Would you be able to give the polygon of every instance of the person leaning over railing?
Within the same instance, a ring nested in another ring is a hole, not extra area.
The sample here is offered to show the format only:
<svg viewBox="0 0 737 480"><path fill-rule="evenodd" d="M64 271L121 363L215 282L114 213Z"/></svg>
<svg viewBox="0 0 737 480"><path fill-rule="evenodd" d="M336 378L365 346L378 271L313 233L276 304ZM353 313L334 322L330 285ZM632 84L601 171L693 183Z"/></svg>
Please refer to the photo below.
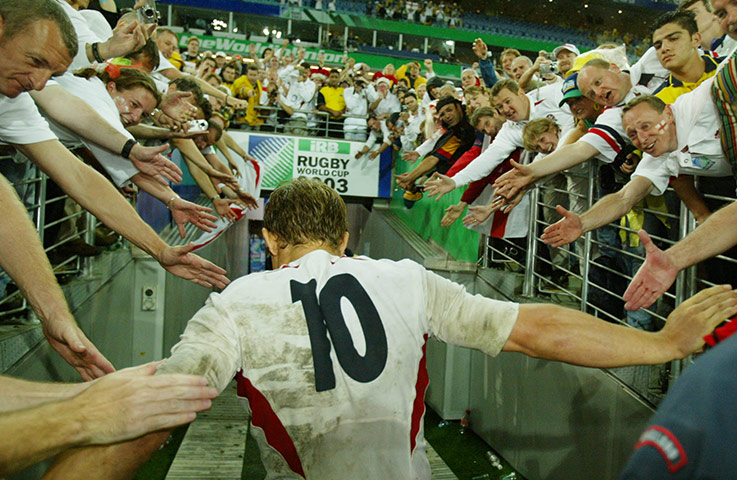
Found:
<svg viewBox="0 0 737 480"><path fill-rule="evenodd" d="M32 100L23 90L41 90L52 74L61 74L66 71L77 50L77 37L68 19L52 0L5 0L0 5L0 55L5 65L0 71L0 139L15 146L41 168L77 201L102 221L156 258L169 272L208 287L215 285L221 287L228 283L223 270L191 253L193 246L171 247L160 239L106 179L80 161L61 145L40 116ZM14 228L2 229L0 265L15 281L40 319L51 345L87 380L112 371L112 366L97 350L76 325L25 209L3 177L0 182L5 221ZM26 59L34 56L41 60L28 67ZM29 74L20 74L21 67Z"/></svg>

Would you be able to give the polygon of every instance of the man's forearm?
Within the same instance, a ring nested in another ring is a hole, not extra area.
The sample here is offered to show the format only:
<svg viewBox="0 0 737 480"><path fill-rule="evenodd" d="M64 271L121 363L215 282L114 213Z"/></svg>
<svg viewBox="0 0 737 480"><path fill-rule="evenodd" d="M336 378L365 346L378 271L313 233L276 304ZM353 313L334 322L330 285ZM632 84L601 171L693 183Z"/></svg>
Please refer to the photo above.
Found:
<svg viewBox="0 0 737 480"><path fill-rule="evenodd" d="M680 356L678 351L664 336L621 325L612 324L595 318L585 313L553 305L523 304L520 308L518 319L504 350L521 352L531 356L585 366L603 368L632 365L643 365L664 363Z"/></svg>
<svg viewBox="0 0 737 480"><path fill-rule="evenodd" d="M183 157L188 159L192 163L197 166L207 174L210 175L217 172L207 161L202 154L193 141L189 139L173 139L172 142L173 146L180 150Z"/></svg>
<svg viewBox="0 0 737 480"><path fill-rule="evenodd" d="M65 298L56 280L37 233L15 191L8 181L0 174L0 206L3 212L4 228L0 229L0 265L14 281L43 323L57 318L72 317Z"/></svg>
<svg viewBox="0 0 737 480"><path fill-rule="evenodd" d="M167 128L141 124L127 127L127 130L135 137L139 139L163 139L167 140L172 138L173 132Z"/></svg>
<svg viewBox="0 0 737 480"><path fill-rule="evenodd" d="M665 251L680 270L696 264L723 252L737 244L737 202L734 202L711 214L709 218L686 237Z"/></svg>
<svg viewBox="0 0 737 480"><path fill-rule="evenodd" d="M131 178L131 181L142 190L160 201L168 207L170 207L169 202L173 197L180 198L170 187L163 185L155 179L148 175L143 173L139 173Z"/></svg>
<svg viewBox="0 0 737 480"><path fill-rule="evenodd" d="M89 386L91 382L79 383L50 383L29 381L0 375L0 413L34 407L43 404L73 397Z"/></svg>
<svg viewBox="0 0 737 480"><path fill-rule="evenodd" d="M597 229L626 215L639 200L626 199L621 190L618 192L607 195L599 200L588 210L580 216L583 232L584 233Z"/></svg>
<svg viewBox="0 0 737 480"><path fill-rule="evenodd" d="M34 91L30 93L34 100L52 119L70 130L82 138L96 144L113 153L119 154L129 138L114 127L83 100L65 90L61 86L52 85L40 91Z"/></svg>
<svg viewBox="0 0 737 480"><path fill-rule="evenodd" d="M148 253L156 259L160 261L162 251L167 247L166 243L144 222L133 208L103 176L79 160L57 141L54 140L26 145L15 146L25 154L60 186L66 193L108 226Z"/></svg>
<svg viewBox="0 0 737 480"><path fill-rule="evenodd" d="M69 448L82 445L84 441L82 422L77 421L75 413L70 411L70 405L63 401L50 403L18 411L0 414L0 431L4 432L0 439L0 475L5 476L39 462Z"/></svg>
<svg viewBox="0 0 737 480"><path fill-rule="evenodd" d="M240 146L230 134L225 131L223 133L223 138L228 148L232 149L234 151L242 158L248 156L244 149Z"/></svg>
<svg viewBox="0 0 737 480"><path fill-rule="evenodd" d="M439 160L436 156L431 155L424 158L409 174L411 181L414 181L419 178L423 175L431 170L436 166Z"/></svg>
<svg viewBox="0 0 737 480"><path fill-rule="evenodd" d="M600 153L592 146L584 142L577 142L573 144L564 145L549 155L529 165L536 180L562 171L580 164Z"/></svg>
<svg viewBox="0 0 737 480"><path fill-rule="evenodd" d="M536 72L539 70L534 67L531 67L531 68L524 72L521 76L518 82L519 86L522 88L527 88L528 84L531 80Z"/></svg>
<svg viewBox="0 0 737 480"><path fill-rule="evenodd" d="M192 178L206 196L211 200L215 197L219 197L218 193L211 181L209 175L187 157L185 155L183 158Z"/></svg>

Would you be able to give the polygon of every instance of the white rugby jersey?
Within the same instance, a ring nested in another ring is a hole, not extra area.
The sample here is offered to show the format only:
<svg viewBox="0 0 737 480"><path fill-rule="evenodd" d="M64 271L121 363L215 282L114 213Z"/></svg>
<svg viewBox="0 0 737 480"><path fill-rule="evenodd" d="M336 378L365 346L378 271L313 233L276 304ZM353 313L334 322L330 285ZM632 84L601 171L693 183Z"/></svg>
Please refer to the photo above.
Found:
<svg viewBox="0 0 737 480"><path fill-rule="evenodd" d="M563 95L559 83L541 87L527 94L530 104L529 118L518 122L506 121L487 150L475 159L453 177L457 188L485 177L509 157L516 148L524 147L522 135L525 125L531 120L539 118L548 118L556 123L561 129L561 138L565 137L574 126L574 120L567 104L560 108L559 104Z"/></svg>
<svg viewBox="0 0 737 480"><path fill-rule="evenodd" d="M222 294L212 294L203 308L192 318L169 360L157 370L161 373L181 372L204 375L212 386L222 391L238 371L238 390L252 416L251 422L269 478L352 479L430 479L422 426L427 375L425 367L425 341L430 334L446 342L478 349L493 356L502 349L518 316L518 305L470 295L462 287L428 271L412 261L373 260L366 257L338 257L318 249L277 270L249 275L234 281Z"/></svg>
<svg viewBox="0 0 737 480"><path fill-rule="evenodd" d="M677 148L674 152L667 153L657 157L645 153L631 177L644 177L650 180L654 187L652 194L661 195L667 188L670 178L683 174L702 176L732 176L732 168L722 149L720 137L721 124L718 112L711 98L711 89L715 77L710 77L694 90L680 96L671 106L675 121Z"/></svg>

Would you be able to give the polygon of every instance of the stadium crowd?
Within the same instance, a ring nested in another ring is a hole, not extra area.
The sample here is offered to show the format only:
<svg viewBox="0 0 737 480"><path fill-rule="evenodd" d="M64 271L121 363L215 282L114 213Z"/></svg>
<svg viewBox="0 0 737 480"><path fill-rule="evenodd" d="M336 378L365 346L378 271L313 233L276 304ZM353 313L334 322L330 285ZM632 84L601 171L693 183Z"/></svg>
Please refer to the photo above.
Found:
<svg viewBox="0 0 737 480"><path fill-rule="evenodd" d="M305 50L287 41L278 49L252 47L245 58L201 50L196 36L180 51L176 32L141 21L138 11L122 12L112 23L85 0L6 0L1 3L0 140L12 147L17 160L31 162L46 172L55 187L72 197L65 210L77 204L158 260L169 272L207 287L224 287L228 282L222 269L190 252L193 246L170 247L142 220L124 197L135 188L146 192L166 206L183 236L187 222L209 232L217 219L236 220L232 205L256 207L253 190L243 184L241 167L258 169L257 162L228 134L229 129L339 138L364 143L354 158L372 161L387 151L413 168L395 178L409 210L425 195L438 197L468 185L459 203L448 207L440 223L446 227L462 218L464 225L496 238L519 239L538 234L529 219L529 193L537 181L545 184L543 216L549 225L542 234L552 266L551 281L565 285L570 271L582 270L563 245L580 250L580 236L592 230L603 247L596 255L610 269L635 278L625 295L625 285L608 285L608 271L590 270L601 290L592 294L598 307L644 331L663 328L645 309L669 288L680 270L722 252L737 243L737 234L724 231L735 220L735 204L704 199L703 193L734 197L735 119L733 111L737 7L725 0L685 0L676 11L663 14L652 24L652 47L630 66L624 46L605 44L584 53L570 43L530 58L511 48L505 49L496 63L482 39L472 45L478 62L463 69L458 80L439 78L430 59L375 70L346 56L340 65L305 62ZM3 229L1 264L39 316L50 344L89 381L112 371L112 366L77 327L23 205L4 176L0 184L0 200L14 229ZM450 4L387 2L376 10L376 15L452 27L460 23L460 9ZM667 239L678 235L667 216L679 213L678 199L692 212L699 225L694 233L664 252L645 234L612 229L611 221ZM159 428L168 427L208 406L213 393L200 378L173 376L155 377L191 389L191 401ZM182 199L170 186L182 180L183 171L168 156L175 148L212 208ZM135 418L128 430L114 437L95 432L74 445L123 440L144 433ZM713 283L734 283L734 268L710 268L706 278ZM585 201L591 171L595 171L597 202L590 208ZM113 378L151 378L151 367ZM89 390L124 388L112 379ZM645 263L621 251L646 256ZM75 389L64 395L82 395L86 390ZM36 17L26 17L29 2ZM623 293L627 305L616 303Z"/></svg>

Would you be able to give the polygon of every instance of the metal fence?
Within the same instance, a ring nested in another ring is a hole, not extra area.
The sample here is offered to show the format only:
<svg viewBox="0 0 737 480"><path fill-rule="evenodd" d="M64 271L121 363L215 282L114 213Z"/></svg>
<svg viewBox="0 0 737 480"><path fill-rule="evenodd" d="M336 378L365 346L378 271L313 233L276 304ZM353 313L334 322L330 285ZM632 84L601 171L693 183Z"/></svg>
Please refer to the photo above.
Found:
<svg viewBox="0 0 737 480"><path fill-rule="evenodd" d="M334 138L345 139L344 120L352 118L367 120L369 116L363 115L344 114L338 119L331 119L329 113L322 111L294 109L294 113L290 117L281 107L265 105L256 107L258 122L252 125L244 120L245 111L236 111L231 120L231 128L247 130L256 130L264 132L277 133L323 138ZM295 114L304 115L304 122L292 122ZM366 134L364 138L368 136L367 126L362 131Z"/></svg>
<svg viewBox="0 0 737 480"><path fill-rule="evenodd" d="M95 244L95 232L99 223L96 218L80 207L57 187L48 177L29 161L5 151L0 156L0 172L11 182L37 230L42 244L60 283L90 274L91 261L73 252L79 249L80 240L91 246ZM27 302L8 275L0 269L0 320L8 321L13 318L27 317L30 312Z"/></svg>
<svg viewBox="0 0 737 480"><path fill-rule="evenodd" d="M737 270L737 261L733 252L718 256L708 262L688 268L679 274L673 287L649 308L633 314L623 311L623 292L644 259L644 248L630 245L638 230L616 222L586 234L578 241L566 247L565 263L554 264L550 258L551 248L542 242L539 235L550 224L543 219L543 213L556 207L542 200L546 193L553 191L571 196L575 193L541 184L530 191L530 233L526 239L501 239L484 236L485 254L479 261L482 267L502 269L519 274L522 278L520 295L533 301L554 302L585 311L604 320L636 328L660 330L671 310L698 291L715 284L714 278L728 276ZM684 365L691 362L691 358L651 367L635 367L609 370L614 377L631 388L646 402L656 405ZM666 249L694 229L696 224L693 216L669 188L664 197L667 210L637 207L633 210L668 227L656 234L649 230L647 219L644 227L662 249ZM585 174L586 182L585 197L587 208L595 202L598 184L596 172L597 162L591 161ZM718 189L722 194L703 194L713 212L719 205L734 202L734 186L730 178L726 183L731 187ZM711 189L704 185L702 193ZM717 283L726 283L722 277Z"/></svg>

